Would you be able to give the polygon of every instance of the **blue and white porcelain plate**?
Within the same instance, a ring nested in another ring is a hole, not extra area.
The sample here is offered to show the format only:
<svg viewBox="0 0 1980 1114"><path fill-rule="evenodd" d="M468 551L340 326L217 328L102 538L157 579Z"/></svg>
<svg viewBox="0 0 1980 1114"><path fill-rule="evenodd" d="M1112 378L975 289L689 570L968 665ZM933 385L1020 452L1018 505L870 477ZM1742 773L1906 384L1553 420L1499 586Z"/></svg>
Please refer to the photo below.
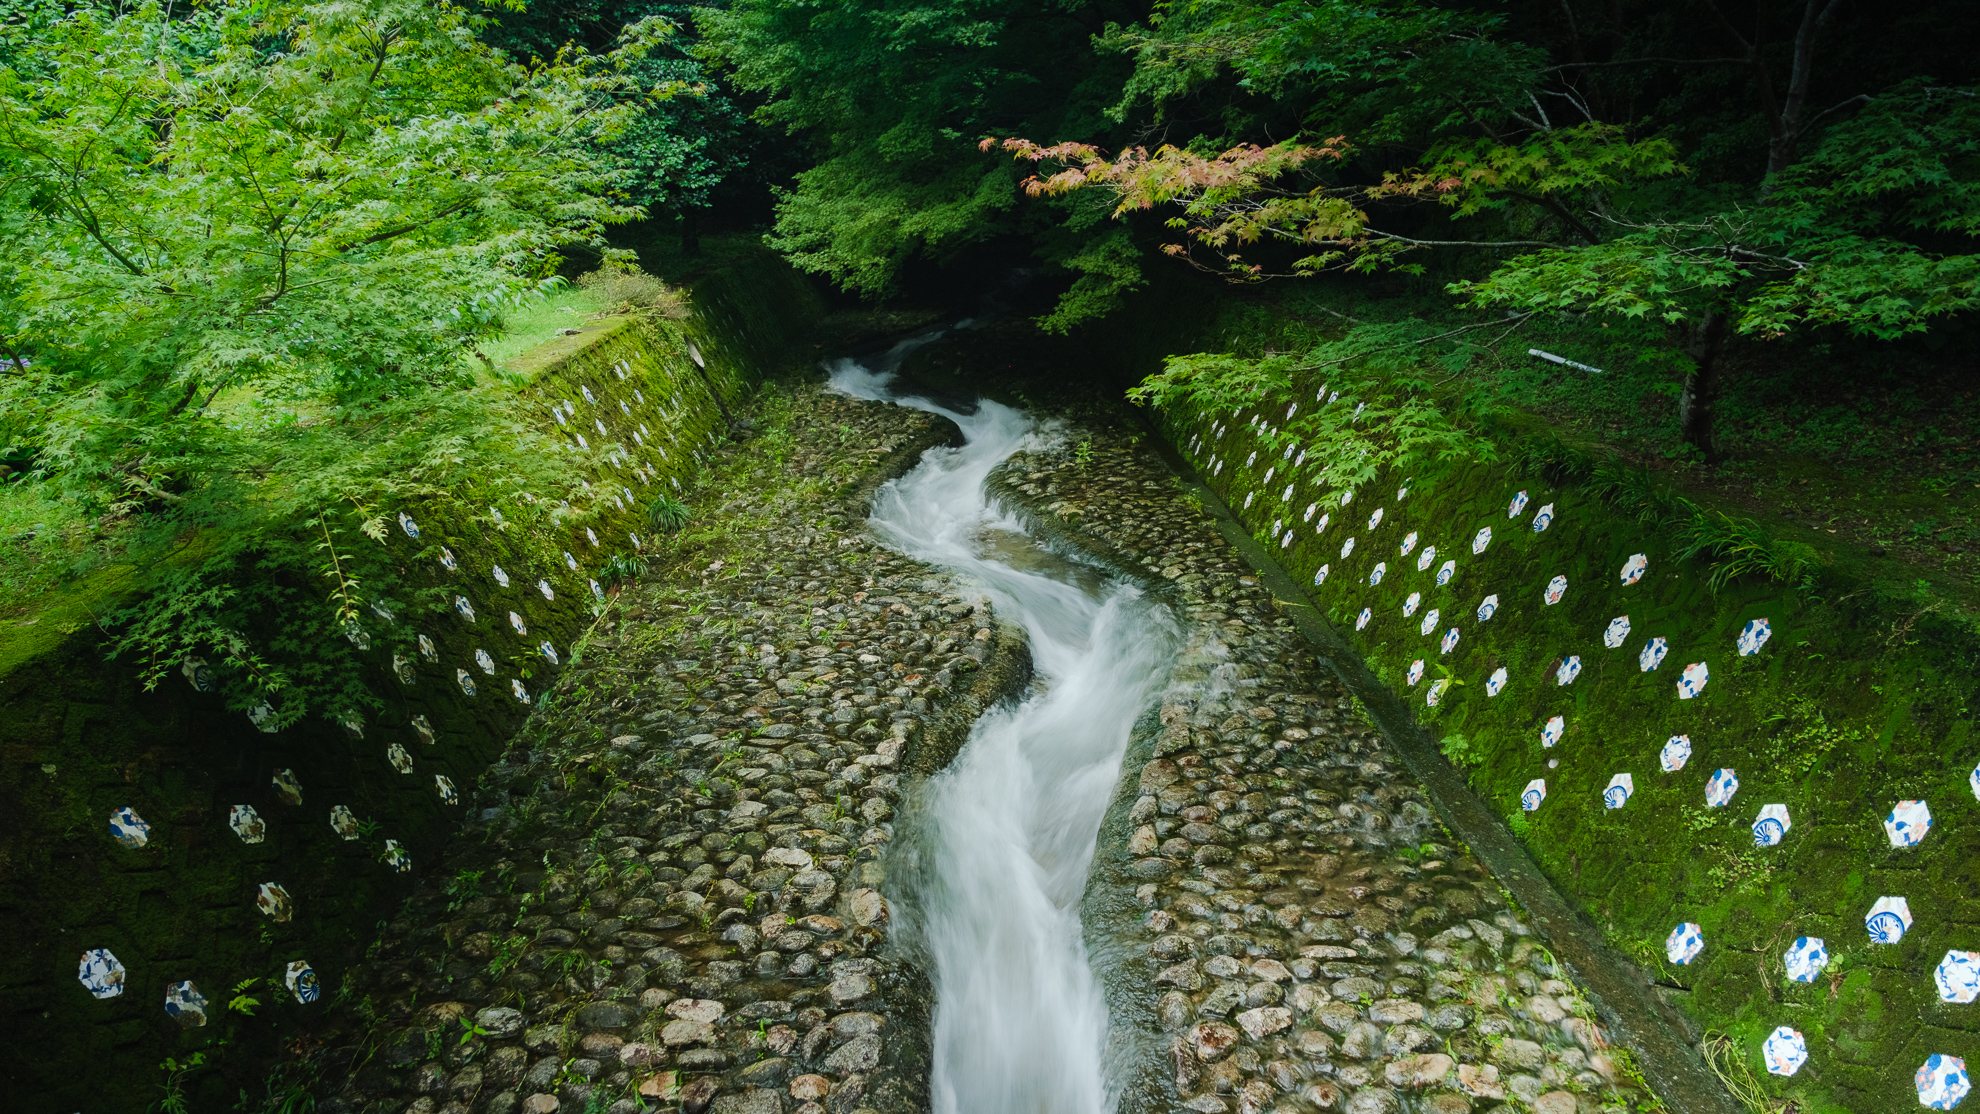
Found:
<svg viewBox="0 0 1980 1114"><path fill-rule="evenodd" d="M1829 956L1822 938L1804 936L1797 939L1784 956L1784 966L1789 980L1810 984L1828 963Z"/></svg>
<svg viewBox="0 0 1980 1114"><path fill-rule="evenodd" d="M1677 964L1688 964L1700 954L1704 946L1702 929L1697 923L1685 922L1675 927L1666 939L1666 952L1668 961Z"/></svg>
<svg viewBox="0 0 1980 1114"><path fill-rule="evenodd" d="M1913 919L1906 899L1902 897L1885 896L1878 899L1865 918L1866 929L1872 942L1882 944L1893 944L1899 942L1912 925Z"/></svg>
<svg viewBox="0 0 1980 1114"><path fill-rule="evenodd" d="M1633 776L1627 773L1618 773L1613 776L1603 792L1604 806L1608 809L1620 809L1627 803L1634 791Z"/></svg>
<svg viewBox="0 0 1980 1114"><path fill-rule="evenodd" d="M1665 772L1675 772L1683 768L1692 754L1692 744L1687 735L1674 735L1669 738L1660 751L1660 762Z"/></svg>
<svg viewBox="0 0 1980 1114"><path fill-rule="evenodd" d="M1702 661L1686 665L1677 683L1678 699L1692 699L1702 692L1709 680L1710 674L1708 665Z"/></svg>
<svg viewBox="0 0 1980 1114"><path fill-rule="evenodd" d="M1920 1104L1931 1109L1950 1110L1958 1106L1970 1091L1970 1081L1963 1058L1935 1053L1916 1071L1914 1079Z"/></svg>
<svg viewBox="0 0 1980 1114"><path fill-rule="evenodd" d="M1934 824L1927 804L1920 800L1906 800L1898 802L1884 821L1884 827L1892 847L1899 848L1916 846L1921 843Z"/></svg>
<svg viewBox="0 0 1980 1114"><path fill-rule="evenodd" d="M1612 649L1619 648L1625 643L1631 628L1630 621L1628 615L1622 615L1611 620L1604 631L1603 640L1605 646Z"/></svg>
<svg viewBox="0 0 1980 1114"><path fill-rule="evenodd" d="M1708 807L1725 807L1737 792L1739 781L1735 770L1731 768L1720 768L1713 773L1708 781L1705 792Z"/></svg>
<svg viewBox="0 0 1980 1114"><path fill-rule="evenodd" d="M1763 1059L1769 1072L1781 1076L1792 1076L1808 1061L1808 1051L1804 1036L1799 1032L1785 1025L1774 1030L1763 1043Z"/></svg>
<svg viewBox="0 0 1980 1114"><path fill-rule="evenodd" d="M1758 652L1771 637L1771 629L1769 620L1765 618L1748 621L1735 642L1740 656L1749 656Z"/></svg>

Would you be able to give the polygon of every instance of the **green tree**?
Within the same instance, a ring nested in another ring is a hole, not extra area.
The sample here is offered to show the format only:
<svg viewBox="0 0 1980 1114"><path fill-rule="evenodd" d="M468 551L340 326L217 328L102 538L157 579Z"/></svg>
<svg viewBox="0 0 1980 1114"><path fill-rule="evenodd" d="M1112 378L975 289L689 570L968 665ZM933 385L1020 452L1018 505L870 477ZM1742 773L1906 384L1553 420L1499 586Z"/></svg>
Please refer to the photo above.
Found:
<svg viewBox="0 0 1980 1114"><path fill-rule="evenodd" d="M638 212L610 191L616 169L598 149L637 107L627 71L663 29L643 23L610 55L570 52L548 65L516 66L473 38L479 18L449 4L401 0L213 5L175 22L155 3L113 14L81 7L47 28L34 75L0 69L0 283L14 368L0 379L0 399L46 482L107 523L123 522L148 601L125 615L125 647L148 655L152 679L190 654L212 655L244 705L279 696L285 720L312 708L349 716L368 701L345 660L304 666L318 630L347 633L353 647L395 607L379 546L383 509L408 496L466 497L495 485L561 492L557 459L495 405L500 385L474 381L463 357L509 305L552 277L564 244L601 244L602 227Z"/></svg>
<svg viewBox="0 0 1980 1114"><path fill-rule="evenodd" d="M1299 106L1304 127L1331 140L1229 145L1214 137L1110 156L1084 143L1003 142L1011 153L1049 168L1026 184L1034 196L1106 189L1118 218L1158 208L1182 238L1164 250L1240 280L1335 271L1422 270L1436 254L1493 252L1494 266L1449 284L1469 307L1600 314L1628 327L1639 363L1675 368L1681 439L1708 457L1716 455L1713 414L1728 343L1825 325L1888 341L1973 306L1975 90L1911 81L1814 112L1818 44L1840 9L1839 0L1812 0L1765 42L1766 21L1743 33L1711 1L1704 5L1741 53L1723 57L1586 59L1554 65L1534 43L1501 41L1507 21L1393 0L1368 5L1332 0L1211 0L1162 6L1149 28L1111 29L1101 45L1134 55L1138 67L1116 114L1144 101L1160 114L1177 114L1220 83ZM1747 183L1699 182L1670 137L1600 119L1603 90L1588 74L1646 65L1744 73L1752 91L1755 174ZM1261 112L1227 112L1220 123L1254 127ZM1178 390L1192 364L1173 367L1163 390ZM1457 228L1431 228L1424 210L1445 212Z"/></svg>
<svg viewBox="0 0 1980 1114"><path fill-rule="evenodd" d="M1113 128L1103 113L1128 73L1125 65L1094 55L1089 38L1131 11L1109 2L1042 3L1037 0L1001 0L963 5L887 0L820 5L792 0L741 0L699 17L711 51L730 67L737 86L769 97L757 119L810 138L819 157L780 198L772 244L802 268L829 275L848 289L875 297L892 291L909 258L951 259L971 245L1014 232L1031 234L1040 254L1091 276L1090 293L1133 279L1136 252L1123 251L1125 232L1095 227L1105 214L1075 200L1049 210L1020 211L1009 166L973 154L973 144L987 132L1045 132L1092 141Z"/></svg>

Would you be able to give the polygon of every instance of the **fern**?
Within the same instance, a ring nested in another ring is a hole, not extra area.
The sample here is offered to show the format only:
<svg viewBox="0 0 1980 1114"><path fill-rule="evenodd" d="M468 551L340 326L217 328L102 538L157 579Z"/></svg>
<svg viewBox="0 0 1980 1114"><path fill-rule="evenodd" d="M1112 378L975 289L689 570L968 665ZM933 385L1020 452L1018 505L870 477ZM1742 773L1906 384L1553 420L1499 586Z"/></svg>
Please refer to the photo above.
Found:
<svg viewBox="0 0 1980 1114"><path fill-rule="evenodd" d="M685 527L692 518L692 511L687 505L663 493L648 506L647 515L649 521L655 529L665 533L674 533Z"/></svg>

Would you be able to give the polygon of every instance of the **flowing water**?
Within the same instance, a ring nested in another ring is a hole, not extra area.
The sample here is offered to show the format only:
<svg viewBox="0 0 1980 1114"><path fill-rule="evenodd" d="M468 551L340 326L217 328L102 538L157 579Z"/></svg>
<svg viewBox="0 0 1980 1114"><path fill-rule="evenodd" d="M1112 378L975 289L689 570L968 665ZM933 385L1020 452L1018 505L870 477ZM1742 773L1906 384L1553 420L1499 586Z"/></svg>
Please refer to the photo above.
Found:
<svg viewBox="0 0 1980 1114"><path fill-rule="evenodd" d="M1132 723L1162 687L1180 640L1172 616L1133 587L1051 553L1028 536L1021 522L989 503L983 484L991 469L1014 452L1048 442L1052 433L1024 412L985 400L966 413L920 397L898 397L888 388L899 360L933 333L871 360L839 360L831 370L834 389L855 397L890 401L945 415L962 428L964 446L931 450L915 470L880 490L870 523L888 545L916 558L954 570L982 585L998 615L1027 631L1037 680L1025 699L982 716L955 762L924 789L915 849L914 889L900 901L902 926L928 954L935 988L933 1107L942 1114L1097 1114L1115 1107L1105 1062L1108 1014L1082 939L1078 911L1100 822L1117 780Z"/></svg>

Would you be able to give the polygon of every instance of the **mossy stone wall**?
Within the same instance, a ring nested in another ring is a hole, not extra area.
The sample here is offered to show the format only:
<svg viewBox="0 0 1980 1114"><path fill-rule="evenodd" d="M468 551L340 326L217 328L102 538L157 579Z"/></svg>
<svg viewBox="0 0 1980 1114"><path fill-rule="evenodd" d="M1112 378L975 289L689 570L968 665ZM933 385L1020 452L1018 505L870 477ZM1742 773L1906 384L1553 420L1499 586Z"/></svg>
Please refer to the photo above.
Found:
<svg viewBox="0 0 1980 1114"><path fill-rule="evenodd" d="M646 502L686 480L725 425L710 388L731 397L753 385L764 355L804 335L818 302L790 270L766 253L710 278L685 323L610 318L543 346L521 361L532 381L515 396L576 451L578 435L603 454L589 481L621 496L603 515L545 537L541 504L522 502L457 518L420 506L404 507L420 537L393 526L387 543L413 582L441 586L471 603L474 623L451 610L405 614L391 644L376 644L374 687L388 707L357 734L319 721L268 734L177 676L154 692L141 691L128 664L106 658L104 641L85 617L115 602L116 592L80 604L64 598L3 641L21 646L0 674L0 908L15 943L0 958L0 1107L25 1114L142 1110L164 1093L161 1061L206 1052L210 1063L184 1078L192 1109L232 1109L241 1090L259 1099L265 1070L308 1032L324 1004L302 1005L278 983L289 961L308 960L329 999L364 956L391 904L423 879L444 838L490 801L470 802L478 776L529 710L510 690L517 680L532 699L549 690L557 669L537 647L548 641L563 664L595 612L593 582L609 554L636 552ZM78 959L88 949L109 948L128 971L123 994L98 1001L77 980ZM162 1009L167 984L190 978L208 1001L206 1026L182 1030ZM127 805L151 825L147 846L129 851L110 836L109 815ZM294 918L276 925L255 908L258 885L278 881L294 899ZM265 842L248 845L227 826L231 805L252 804L267 826ZM224 1009L234 986L247 978L271 979L248 992L262 1003L251 1017ZM329 825L330 808L341 804L366 823L362 837L346 841ZM294 770L303 804L285 804L270 782L275 770ZM404 873L381 861L386 838L411 855ZM411 774L398 773L386 753L395 744L411 756ZM444 804L435 775L451 779L460 803ZM410 684L393 672L394 654L408 660ZM690 340L702 351L706 374L687 356ZM417 634L434 643L432 661L417 650ZM433 742L422 741L414 717L431 724ZM474 660L479 649L496 664L492 675ZM457 669L473 678L472 697L457 682ZM578 567L537 555L568 552ZM550 408L570 404L561 426Z"/></svg>
<svg viewBox="0 0 1980 1114"><path fill-rule="evenodd" d="M1495 804L1550 878L1703 1029L1729 1034L1765 1092L1820 1110L1913 1110L1912 1074L1931 1054L1980 1055L1980 1004L1943 1003L1932 973L1949 949L1980 950L1980 905L1971 882L1980 843L1980 806L1973 787L1976 637L1961 619L1914 612L1872 585L1832 571L1806 594L1763 580L1709 589L1707 567L1671 556L1671 541L1584 492L1478 463L1430 479L1388 474L1349 494L1288 476L1287 459L1264 450L1253 424L1285 420L1283 403L1266 412L1216 415L1216 422L1170 418L1168 433L1255 535L1305 585L1308 600L1354 644L1377 676L1408 697L1480 794ZM1872 944L1863 919L1882 895L1906 896L1916 922L1899 944ZM1899 800L1925 800L1935 822L1920 846L1893 849L1881 822ZM1779 1025L1802 1032L1811 1058L1791 1079L1766 1074L1760 1048ZM1783 956L1802 936L1822 938L1832 959L1811 984L1788 981ZM1683 921L1702 926L1706 949L1688 965L1667 960L1665 937ZM1778 846L1756 846L1753 826L1763 804L1786 804L1792 825ZM1705 785L1720 768L1736 771L1739 786L1727 806L1708 807ZM1665 772L1659 754L1673 736L1687 736L1693 752L1681 770ZM1633 777L1634 793L1621 808L1605 807L1604 790L1620 772ZM1741 632L1764 619L1771 635L1755 654L1740 653ZM1702 689L1687 699L1679 680L1693 662L1710 671ZM1666 640L1662 664L1645 670L1642 655L1652 637ZM1521 795L1534 779L1545 782L1545 800L1526 812ZM1625 573L1638 554L1649 566L1632 584ZM1542 736L1556 716L1562 733L1550 747ZM1566 578L1559 602L1546 602L1555 577Z"/></svg>
<svg viewBox="0 0 1980 1114"><path fill-rule="evenodd" d="M1383 475L1351 494L1317 487L1261 439L1260 428L1283 426L1290 401L1314 407L1323 375L1264 408L1215 415L1155 414L1158 428L1304 588L1310 602L1409 704L1561 891L1697 1028L1732 1039L1724 1069L1771 1101L1790 1100L1805 1110L1868 1112L1919 1109L1912 1075L1934 1053L1980 1062L1980 1004L1943 1001L1933 973L1950 950L1980 952L1980 900L1972 881L1980 855L1980 807L1972 774L1980 757L1980 628L1951 605L1927 604L1911 582L1890 582L1865 555L1829 546L1811 591L1749 578L1711 590L1708 565L1672 557L1673 539L1580 488L1478 462L1434 476ZM1278 328L1268 309L1185 282L1161 281L1088 339L1128 379L1155 372L1164 354L1225 348L1237 321L1253 332ZM1918 847L1893 848L1882 823L1899 800L1925 800L1934 824ZM1915 922L1898 944L1873 944L1864 917L1884 895L1906 897ZM1761 1044L1782 1025L1802 1033L1810 1059L1792 1078L1767 1073ZM1789 981L1783 957L1802 936L1822 938L1831 960L1811 983ZM1682 922L1701 925L1706 947L1687 965L1668 961L1665 938ZM1756 846L1753 825L1764 804L1785 804L1792 824L1778 846ZM1494 434L1503 460L1545 424L1519 415ZM1707 807L1705 785L1720 768L1735 770L1740 784L1728 806ZM1676 735L1689 736L1693 754L1681 770L1664 772L1659 752ZM1617 773L1631 774L1635 792L1621 809L1605 808L1603 792ZM1759 652L1742 656L1736 642L1749 623L1763 618L1771 634ZM1710 669L1698 695L1680 699L1679 676L1693 662ZM1640 668L1640 655L1650 638L1665 638L1669 652L1654 671ZM1522 791L1541 778L1547 795L1535 811L1521 809ZM1638 553L1649 561L1641 580L1624 583L1624 566ZM1629 633L1613 648L1603 636L1626 615ZM1564 733L1548 748L1541 733L1557 715ZM1543 600L1554 576L1567 578L1559 603ZM1488 679L1503 668L1504 689L1488 696ZM1494 594L1499 608L1487 621L1477 611ZM1563 685L1561 667L1572 658L1581 668ZM1536 532L1535 514L1550 505L1550 524ZM1474 554L1474 539L1489 526L1490 543Z"/></svg>

